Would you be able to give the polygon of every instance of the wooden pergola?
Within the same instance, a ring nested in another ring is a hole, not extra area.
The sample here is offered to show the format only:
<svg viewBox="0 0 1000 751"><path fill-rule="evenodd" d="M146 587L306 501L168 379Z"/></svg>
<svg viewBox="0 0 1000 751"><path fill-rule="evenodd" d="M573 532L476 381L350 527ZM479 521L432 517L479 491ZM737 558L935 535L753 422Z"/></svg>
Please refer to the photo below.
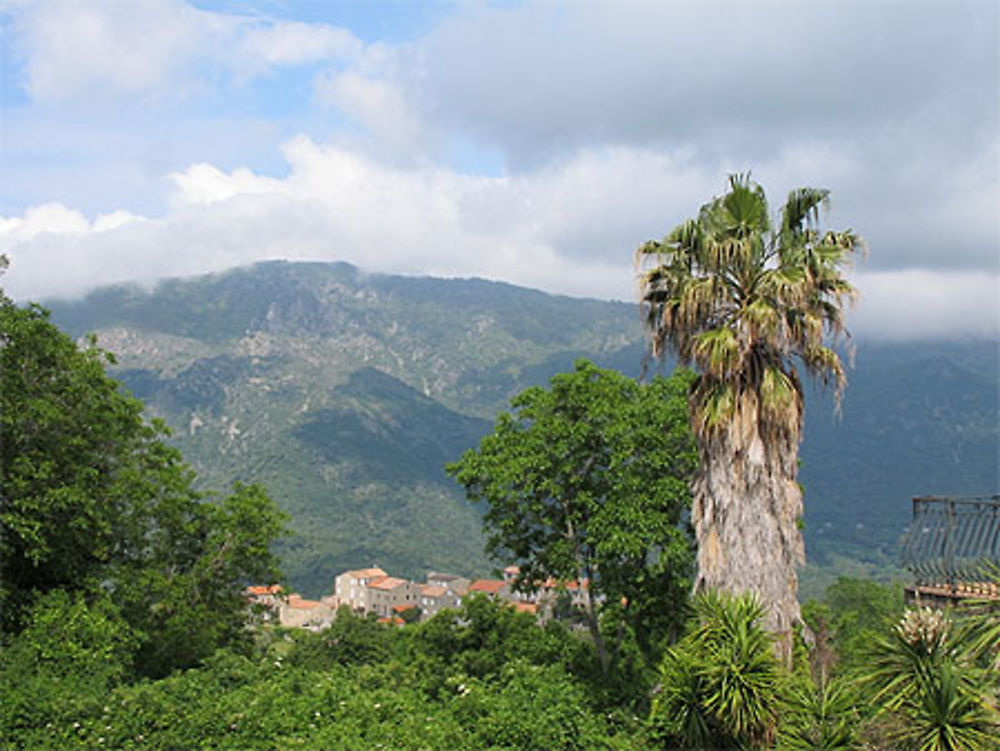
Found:
<svg viewBox="0 0 1000 751"><path fill-rule="evenodd" d="M990 566L1000 566L1000 495L969 497L913 497L913 519L903 543L902 564L915 576L915 583L905 588L906 601L935 605L956 604L967 600L1000 599L1000 591L996 579L987 575Z"/></svg>

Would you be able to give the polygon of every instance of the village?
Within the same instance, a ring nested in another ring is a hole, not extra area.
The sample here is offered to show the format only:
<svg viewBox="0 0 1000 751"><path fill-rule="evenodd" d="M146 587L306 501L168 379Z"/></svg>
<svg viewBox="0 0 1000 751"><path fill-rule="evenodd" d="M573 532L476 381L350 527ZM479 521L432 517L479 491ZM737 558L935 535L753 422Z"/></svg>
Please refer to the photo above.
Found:
<svg viewBox="0 0 1000 751"><path fill-rule="evenodd" d="M362 615L373 614L380 622L396 625L428 620L444 609L458 609L465 598L481 595L494 600L507 602L518 611L534 615L541 623L551 618L560 603L579 609L587 607L588 580L560 582L551 579L539 584L534 592L522 592L514 589L519 570L517 566L509 566L502 571L502 579L471 579L447 573L429 572L422 583L391 576L378 567L346 571L335 577L333 592L316 600L306 599L295 593L285 594L281 585L248 586L245 592L254 612L265 622L272 622L286 628L301 628L313 631L323 630L332 624L340 608L347 607L354 613Z"/></svg>

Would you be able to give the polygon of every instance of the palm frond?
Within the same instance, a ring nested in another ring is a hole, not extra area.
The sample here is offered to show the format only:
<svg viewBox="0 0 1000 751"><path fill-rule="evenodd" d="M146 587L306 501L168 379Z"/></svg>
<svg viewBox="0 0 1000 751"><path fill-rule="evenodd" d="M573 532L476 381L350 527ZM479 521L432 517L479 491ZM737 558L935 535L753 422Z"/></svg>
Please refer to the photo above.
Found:
<svg viewBox="0 0 1000 751"><path fill-rule="evenodd" d="M802 399L801 390L792 375L783 371L779 367L771 366L765 369L759 390L762 418L768 423L785 428L789 426L798 427L802 413Z"/></svg>
<svg viewBox="0 0 1000 751"><path fill-rule="evenodd" d="M726 381L720 381L703 375L697 379L690 395L690 405L692 428L697 436L710 435L725 425L734 416L736 405L736 392L732 385Z"/></svg>
<svg viewBox="0 0 1000 751"><path fill-rule="evenodd" d="M829 203L829 191L824 189L818 189L806 187L802 187L791 190L781 211L781 223L782 231L792 233L802 232L806 228L818 226L821 209L828 209Z"/></svg>
<svg viewBox="0 0 1000 751"><path fill-rule="evenodd" d="M646 242L636 252L637 265L644 270L639 283L646 324L652 336L654 355L660 355L669 346L684 364L694 364L711 377L712 385L695 390L708 401L693 411L703 430L732 415L733 398L744 388L760 389L765 368L777 362L787 374L793 357L800 359L809 373L834 386L838 399L846 383L845 370L831 344L849 337L843 314L857 294L843 273L855 253L864 249L863 240L851 231L820 231L821 212L829 202L828 190L801 187L790 192L776 228L772 227L764 189L746 174L730 175L727 192L703 205L696 217L676 226L661 242ZM710 333L725 327L731 330L732 338ZM767 398L774 405L780 393L776 389ZM727 391L718 386L726 381Z"/></svg>

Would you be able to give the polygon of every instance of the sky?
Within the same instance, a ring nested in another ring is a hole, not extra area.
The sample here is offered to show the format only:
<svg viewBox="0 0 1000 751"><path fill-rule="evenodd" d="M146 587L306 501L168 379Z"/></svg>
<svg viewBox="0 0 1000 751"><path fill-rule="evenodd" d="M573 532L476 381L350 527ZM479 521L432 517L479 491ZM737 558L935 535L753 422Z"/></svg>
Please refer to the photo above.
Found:
<svg viewBox="0 0 1000 751"><path fill-rule="evenodd" d="M79 296L98 285L213 272L266 259L349 261L370 272L496 279L560 294L635 301L634 249L648 239L659 239L725 188L728 174L748 172L764 186L775 210L798 185L830 189L831 207L823 226L860 232L869 249L849 273L861 295L847 322L856 336L886 339L1000 336L1000 5L993 0L891 2L887 0L515 2L376 0L37 0L0 0L0 249L12 262L1 284L19 302Z"/></svg>

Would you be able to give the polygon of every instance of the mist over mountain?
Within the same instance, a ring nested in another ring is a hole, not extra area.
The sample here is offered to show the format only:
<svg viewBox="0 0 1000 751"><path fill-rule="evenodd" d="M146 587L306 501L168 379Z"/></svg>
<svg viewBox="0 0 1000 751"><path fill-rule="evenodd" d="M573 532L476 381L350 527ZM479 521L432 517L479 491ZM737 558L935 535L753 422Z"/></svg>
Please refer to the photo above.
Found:
<svg viewBox="0 0 1000 751"><path fill-rule="evenodd" d="M76 302L51 301L54 321L75 336L95 332L101 346L117 354L116 376L174 429L172 438L207 488L226 489L234 480L263 482L292 519L293 535L280 550L293 587L312 594L328 590L340 569L377 564L397 574L416 577L433 568L469 574L487 572L479 526L480 512L445 475L442 466L479 441L512 395L569 368L579 356L635 376L648 364L638 312L634 305L561 297L495 282L365 274L349 264L267 262L224 273L164 282L150 290L131 285L102 288ZM808 395L800 480L805 486L807 552L819 564L847 555L877 563L891 561L910 514L909 497L920 494L995 492L1000 484L1000 407L998 403L998 342L857 343L857 358L838 417L830 395L813 389Z"/></svg>

